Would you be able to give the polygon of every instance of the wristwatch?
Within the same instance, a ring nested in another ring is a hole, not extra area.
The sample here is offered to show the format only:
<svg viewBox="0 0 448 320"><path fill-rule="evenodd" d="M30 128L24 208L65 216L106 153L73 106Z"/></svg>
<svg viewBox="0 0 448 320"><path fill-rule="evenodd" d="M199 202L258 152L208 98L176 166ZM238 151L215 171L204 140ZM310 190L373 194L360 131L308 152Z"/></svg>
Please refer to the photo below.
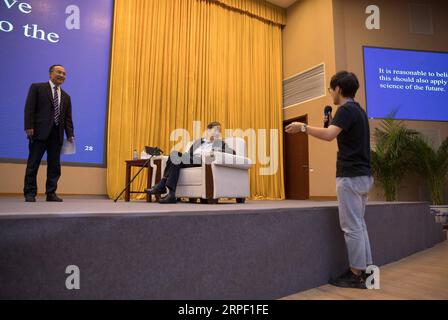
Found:
<svg viewBox="0 0 448 320"><path fill-rule="evenodd" d="M307 131L307 124L303 124L301 127L301 132L306 133Z"/></svg>

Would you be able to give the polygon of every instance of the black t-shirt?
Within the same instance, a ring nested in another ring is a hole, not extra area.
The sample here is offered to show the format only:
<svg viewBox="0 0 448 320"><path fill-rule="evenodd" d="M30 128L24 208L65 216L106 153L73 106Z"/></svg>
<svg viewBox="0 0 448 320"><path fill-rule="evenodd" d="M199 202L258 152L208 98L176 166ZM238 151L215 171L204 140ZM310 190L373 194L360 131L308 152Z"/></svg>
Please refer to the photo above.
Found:
<svg viewBox="0 0 448 320"><path fill-rule="evenodd" d="M336 177L343 177L371 176L370 155L370 132L368 119L366 113L357 102L347 102L338 109L331 124L343 129L337 138L338 146L337 164Z"/></svg>

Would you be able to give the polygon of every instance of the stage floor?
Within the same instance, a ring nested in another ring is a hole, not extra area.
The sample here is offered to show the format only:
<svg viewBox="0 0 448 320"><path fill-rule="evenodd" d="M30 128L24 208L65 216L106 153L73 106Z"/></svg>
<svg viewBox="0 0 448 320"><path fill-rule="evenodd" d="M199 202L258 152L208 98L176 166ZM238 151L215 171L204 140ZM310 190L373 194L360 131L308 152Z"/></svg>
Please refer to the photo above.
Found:
<svg viewBox="0 0 448 320"><path fill-rule="evenodd" d="M41 195L36 203L25 203L22 197L0 197L0 299L230 299L276 299L325 284L331 278L343 272L348 265L344 236L340 228L336 201L249 201L245 204L227 203L213 205L182 203L166 205L141 201L115 203L103 197L64 197L64 203L47 203ZM370 202L365 210L374 263L379 266L395 261L431 247L447 239L440 224L436 223L428 203ZM67 290L65 269L73 264L81 270L81 290Z"/></svg>
<svg viewBox="0 0 448 320"><path fill-rule="evenodd" d="M17 196L13 197L0 197L0 218L11 217L62 217L85 216L104 216L125 215L134 216L149 215L147 216L168 215L209 214L225 212L231 214L243 213L249 211L267 210L271 212L277 209L281 210L285 209L316 208L320 208L337 207L337 201L286 200L276 201L249 200L244 204L225 202L217 204L193 204L186 202L180 202L176 204L168 204L148 203L144 201L133 201L129 202L119 201L116 203L104 197L98 196L65 196L63 203L52 203L46 202L44 196L37 197L37 203L25 203L22 197ZM388 202L370 201L367 206L383 205ZM400 202L394 202L394 204L400 204Z"/></svg>

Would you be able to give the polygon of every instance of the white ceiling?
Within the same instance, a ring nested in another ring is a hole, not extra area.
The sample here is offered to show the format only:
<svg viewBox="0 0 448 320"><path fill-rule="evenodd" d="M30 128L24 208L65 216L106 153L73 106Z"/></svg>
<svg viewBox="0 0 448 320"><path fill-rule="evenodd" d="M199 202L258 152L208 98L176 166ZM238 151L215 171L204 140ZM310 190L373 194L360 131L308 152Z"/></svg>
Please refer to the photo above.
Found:
<svg viewBox="0 0 448 320"><path fill-rule="evenodd" d="M298 0L268 0L266 1L274 4L280 7L285 8L286 8L293 4L293 3L297 1Z"/></svg>

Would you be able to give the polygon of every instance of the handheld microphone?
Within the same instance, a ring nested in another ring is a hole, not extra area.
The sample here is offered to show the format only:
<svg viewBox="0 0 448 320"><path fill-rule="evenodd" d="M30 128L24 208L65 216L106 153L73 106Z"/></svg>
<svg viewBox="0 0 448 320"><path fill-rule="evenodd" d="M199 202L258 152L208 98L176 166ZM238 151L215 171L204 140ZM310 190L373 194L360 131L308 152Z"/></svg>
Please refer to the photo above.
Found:
<svg viewBox="0 0 448 320"><path fill-rule="evenodd" d="M329 119L331 115L332 111L332 107L327 105L324 109L324 118L325 116L324 124L324 128L328 128L330 121L330 119Z"/></svg>

